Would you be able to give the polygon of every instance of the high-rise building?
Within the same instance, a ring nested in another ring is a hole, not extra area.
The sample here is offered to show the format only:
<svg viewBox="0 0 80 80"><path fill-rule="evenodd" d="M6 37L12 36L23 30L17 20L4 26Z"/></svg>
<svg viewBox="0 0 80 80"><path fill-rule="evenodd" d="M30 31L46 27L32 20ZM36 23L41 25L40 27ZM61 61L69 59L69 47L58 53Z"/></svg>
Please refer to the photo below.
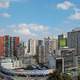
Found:
<svg viewBox="0 0 80 80"><path fill-rule="evenodd" d="M80 29L75 29L70 32L68 32L68 47L71 48L75 48L76 50L76 55L80 55Z"/></svg>
<svg viewBox="0 0 80 80"><path fill-rule="evenodd" d="M70 32L68 32L68 47L71 48L75 48L76 49L76 53L78 65L78 68L80 68L80 28L75 28L77 29L74 29Z"/></svg>
<svg viewBox="0 0 80 80"><path fill-rule="evenodd" d="M30 53L30 40L28 40L27 49L26 53Z"/></svg>
<svg viewBox="0 0 80 80"><path fill-rule="evenodd" d="M58 49L58 40L55 38L50 38L49 36L49 53L53 53L54 50Z"/></svg>
<svg viewBox="0 0 80 80"><path fill-rule="evenodd" d="M29 55L35 56L37 52L36 48L37 50L37 40L35 39L30 39L28 42L28 51L27 52L31 54Z"/></svg>
<svg viewBox="0 0 80 80"><path fill-rule="evenodd" d="M49 51L49 38L45 38L44 41L44 61L46 65L48 65L48 61Z"/></svg>
<svg viewBox="0 0 80 80"><path fill-rule="evenodd" d="M13 48L13 56L17 56L17 47L20 43L20 41L19 37L14 37L12 38Z"/></svg>
<svg viewBox="0 0 80 80"><path fill-rule="evenodd" d="M42 45L41 44L38 48L38 52L39 50L38 54L37 59L38 57L38 63L40 64L44 64L45 62L45 57L44 50L44 46Z"/></svg>
<svg viewBox="0 0 80 80"><path fill-rule="evenodd" d="M54 49L55 51L58 47L58 44L57 39L49 37L47 38L45 38L44 41L44 50L45 56L44 60L45 58L45 63L48 64L49 60L48 61L49 55L50 54L54 54Z"/></svg>
<svg viewBox="0 0 80 80"><path fill-rule="evenodd" d="M14 55L19 59L24 58L25 52L25 48L26 48L24 44L24 42L21 42L17 47L17 51L16 48L13 50L16 50L16 52L14 52ZM16 53L17 53L17 54L16 55Z"/></svg>
<svg viewBox="0 0 80 80"><path fill-rule="evenodd" d="M67 36L64 34L60 34L62 35L58 35L58 49L62 48L67 47Z"/></svg>
<svg viewBox="0 0 80 80"><path fill-rule="evenodd" d="M12 56L11 49L10 50L11 45L10 47L11 43L11 39L9 35L5 35L7 36L4 36L4 42L5 52L5 56L8 57Z"/></svg>
<svg viewBox="0 0 80 80"><path fill-rule="evenodd" d="M19 37L12 37L8 35L0 37L0 50L1 48L0 53L2 57L2 55L3 53L5 57L9 57L16 56L17 52L17 46L18 46L20 42Z"/></svg>
<svg viewBox="0 0 80 80"><path fill-rule="evenodd" d="M0 36L0 57L3 56L4 56L4 37L2 36Z"/></svg>
<svg viewBox="0 0 80 80"><path fill-rule="evenodd" d="M38 40L37 46L37 50L36 48L37 52L36 57L37 63L44 63L43 59L44 61L44 51L43 40Z"/></svg>

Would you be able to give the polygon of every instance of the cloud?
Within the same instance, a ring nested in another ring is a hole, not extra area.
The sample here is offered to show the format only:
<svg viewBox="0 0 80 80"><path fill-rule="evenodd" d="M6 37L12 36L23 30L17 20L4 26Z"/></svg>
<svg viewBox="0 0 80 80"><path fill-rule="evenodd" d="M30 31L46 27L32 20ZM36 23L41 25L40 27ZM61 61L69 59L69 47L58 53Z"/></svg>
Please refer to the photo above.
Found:
<svg viewBox="0 0 80 80"><path fill-rule="evenodd" d="M68 17L70 18L68 19L75 20L80 20L80 12L76 12Z"/></svg>
<svg viewBox="0 0 80 80"><path fill-rule="evenodd" d="M58 9L67 10L71 8L72 9L74 13L69 16L68 19L73 20L80 20L80 9L76 7L78 6L74 4L69 1L65 1L62 3L58 3L57 6Z"/></svg>
<svg viewBox="0 0 80 80"><path fill-rule="evenodd" d="M31 33L28 27L27 28L27 24L20 24L14 28L14 32L16 32L16 33L28 36L32 35L31 34ZM17 27L17 28L16 29L16 27Z"/></svg>
<svg viewBox="0 0 80 80"><path fill-rule="evenodd" d="M5 29L1 28L0 29L0 35L4 35L5 31Z"/></svg>
<svg viewBox="0 0 80 80"><path fill-rule="evenodd" d="M57 6L58 9L67 10L71 8L72 7L74 7L74 4L68 1L64 1L63 3L58 3Z"/></svg>
<svg viewBox="0 0 80 80"><path fill-rule="evenodd" d="M0 1L0 8L9 8L10 6L10 2L8 1Z"/></svg>
<svg viewBox="0 0 80 80"><path fill-rule="evenodd" d="M38 32L43 31L47 31L48 29L48 27L43 25L33 24L28 25L31 27L29 28L35 31L40 31Z"/></svg>
<svg viewBox="0 0 80 80"><path fill-rule="evenodd" d="M0 17L9 18L11 15L7 13L0 13Z"/></svg>
<svg viewBox="0 0 80 80"><path fill-rule="evenodd" d="M75 7L73 9L74 13L69 16L68 18L72 20L80 20L80 9Z"/></svg>
<svg viewBox="0 0 80 80"><path fill-rule="evenodd" d="M23 23L19 24L9 25L5 27L2 27L2 29L0 33L1 35L2 33L1 32L5 33L3 34L6 35L4 34L15 36L19 36L22 38L20 39L26 40L30 38L36 38L40 39L46 37L50 35L49 28L48 26L37 24L32 24Z"/></svg>
<svg viewBox="0 0 80 80"><path fill-rule="evenodd" d="M0 8L9 8L10 6L10 1L6 0L0 0ZM0 13L0 17L2 17L9 18L11 15L7 13Z"/></svg>
<svg viewBox="0 0 80 80"><path fill-rule="evenodd" d="M10 29L11 33L18 34L16 35L23 36L29 38L33 37L40 38L48 34L46 33L50 33L47 31L49 30L47 26L36 24L31 24L21 23L23 24L14 25L10 26L9 31ZM6 30L7 30L7 29L6 28Z"/></svg>

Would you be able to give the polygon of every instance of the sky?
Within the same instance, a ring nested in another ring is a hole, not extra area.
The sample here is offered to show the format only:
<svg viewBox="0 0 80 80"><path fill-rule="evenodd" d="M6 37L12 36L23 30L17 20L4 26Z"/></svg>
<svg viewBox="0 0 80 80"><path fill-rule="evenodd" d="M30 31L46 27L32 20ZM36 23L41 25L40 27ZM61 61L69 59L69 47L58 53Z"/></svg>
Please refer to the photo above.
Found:
<svg viewBox="0 0 80 80"><path fill-rule="evenodd" d="M62 33L64 33L68 32L77 27L80 27L80 0L0 0L0 35L4 35L19 36L24 40L26 41L27 39L32 38L43 38L49 36L56 36Z"/></svg>

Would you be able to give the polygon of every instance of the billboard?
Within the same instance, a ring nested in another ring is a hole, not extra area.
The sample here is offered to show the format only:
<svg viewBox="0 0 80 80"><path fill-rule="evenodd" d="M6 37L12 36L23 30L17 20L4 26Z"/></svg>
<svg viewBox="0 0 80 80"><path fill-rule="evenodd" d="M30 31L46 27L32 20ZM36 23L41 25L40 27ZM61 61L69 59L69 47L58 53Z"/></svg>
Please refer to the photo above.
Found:
<svg viewBox="0 0 80 80"><path fill-rule="evenodd" d="M67 45L67 39L65 38L61 39L60 39L59 43L60 47L66 47Z"/></svg>

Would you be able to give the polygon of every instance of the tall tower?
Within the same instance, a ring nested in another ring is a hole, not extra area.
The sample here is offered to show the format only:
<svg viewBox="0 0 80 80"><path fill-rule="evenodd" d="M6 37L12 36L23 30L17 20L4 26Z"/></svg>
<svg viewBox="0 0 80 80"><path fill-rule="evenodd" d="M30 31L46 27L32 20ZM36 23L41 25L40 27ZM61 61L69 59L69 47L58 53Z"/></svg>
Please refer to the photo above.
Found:
<svg viewBox="0 0 80 80"><path fill-rule="evenodd" d="M12 43L13 56L17 57L17 47L19 46L20 42L20 41L19 37L12 37L12 41L11 39Z"/></svg>
<svg viewBox="0 0 80 80"><path fill-rule="evenodd" d="M30 53L30 55L35 56L36 54L37 44L37 40L35 39L30 39L28 42L28 53Z"/></svg>
<svg viewBox="0 0 80 80"><path fill-rule="evenodd" d="M37 63L44 63L44 61L42 61L44 58L44 49L43 44L43 40L38 40L37 46L37 50L36 48L37 52L36 57Z"/></svg>
<svg viewBox="0 0 80 80"><path fill-rule="evenodd" d="M8 57L12 57L17 55L17 47L20 43L19 37L12 37L8 35L7 35L5 36L4 37L4 42L5 52L5 56Z"/></svg>
<svg viewBox="0 0 80 80"><path fill-rule="evenodd" d="M0 57L4 56L5 55L4 52L5 54L4 49L4 36L0 36Z"/></svg>
<svg viewBox="0 0 80 80"><path fill-rule="evenodd" d="M8 35L4 36L4 43L5 47L4 45L5 49L5 57L9 57L13 55L11 53L10 49L11 51L10 46L11 44L10 37L11 36Z"/></svg>
<svg viewBox="0 0 80 80"><path fill-rule="evenodd" d="M80 55L80 29L75 29L70 32L68 32L68 47L71 48L75 48L76 49L76 53L78 53L75 55Z"/></svg>
<svg viewBox="0 0 80 80"><path fill-rule="evenodd" d="M46 65L48 65L48 61L49 51L49 38L45 38L44 41L44 61Z"/></svg>

